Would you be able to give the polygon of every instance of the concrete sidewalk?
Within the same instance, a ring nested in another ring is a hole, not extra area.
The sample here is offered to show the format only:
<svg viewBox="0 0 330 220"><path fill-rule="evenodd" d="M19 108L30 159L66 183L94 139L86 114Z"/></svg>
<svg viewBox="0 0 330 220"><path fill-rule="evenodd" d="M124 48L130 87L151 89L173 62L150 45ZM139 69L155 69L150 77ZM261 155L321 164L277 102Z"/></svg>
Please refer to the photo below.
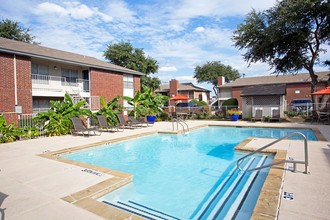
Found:
<svg viewBox="0 0 330 220"><path fill-rule="evenodd" d="M0 219L102 219L101 217L62 200L62 198L113 177L105 172L100 176L86 172L82 172L83 168L78 166L59 162L38 156L40 154L47 152L119 138L123 138L143 133L160 131L165 132L172 132L172 126L171 122L158 122L152 127L128 130L121 132L110 133L104 132L99 136L84 137L80 136L72 136L50 137L10 143L0 145ZM226 121L188 121L188 126L192 128L207 125L274 127L318 128L327 141L309 141L310 163L311 174L307 175L299 173L286 172L283 190L294 193L295 197L293 201L282 200L280 206L279 219L327 219L330 214L329 206L330 198L326 195L330 195L330 125L318 125L286 123L263 123L259 122L253 123L240 121L236 122ZM290 157L299 158L303 153L302 149L295 148L295 141L286 141L285 144L273 146L288 149ZM260 146L270 141L269 139L255 139L248 144L252 146Z"/></svg>

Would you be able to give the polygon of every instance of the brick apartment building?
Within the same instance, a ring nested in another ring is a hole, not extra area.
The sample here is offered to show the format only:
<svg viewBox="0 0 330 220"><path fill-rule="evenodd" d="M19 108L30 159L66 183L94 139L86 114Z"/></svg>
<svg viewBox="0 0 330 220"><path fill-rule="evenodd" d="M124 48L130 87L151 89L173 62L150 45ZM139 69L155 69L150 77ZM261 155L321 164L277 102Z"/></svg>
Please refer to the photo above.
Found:
<svg viewBox="0 0 330 220"><path fill-rule="evenodd" d="M289 110L288 107L292 100L297 99L311 99L311 79L309 73L301 73L303 74L290 75L292 74L284 75L276 75L253 77L245 78L241 78L226 84L222 76L218 78L218 86L220 97L220 103L230 98L236 98L242 111L244 117L254 116L256 109L262 108L264 116L271 116L272 109L279 109L282 118L284 115L284 111ZM330 75L330 71L323 72L317 72L319 84L318 85L318 90L325 88Z"/></svg>
<svg viewBox="0 0 330 220"><path fill-rule="evenodd" d="M0 37L0 111L5 117L8 123L16 121L19 115L24 114L30 114L45 110L50 107L49 100L62 100L65 93L69 93L74 100L86 99L88 107L92 110L98 110L100 106L99 101L100 96L104 97L106 101L109 101L118 95L133 96L135 92L140 89L140 78L142 73L125 68L102 61L92 57L49 48L37 45L20 42Z"/></svg>
<svg viewBox="0 0 330 220"><path fill-rule="evenodd" d="M155 91L155 93L160 94L167 96L171 98L172 97L180 94L181 95L187 96L190 100L195 99L200 101L204 101L209 104L210 98L210 90L197 86L192 83L179 83L179 81L175 79L173 79L168 83L170 84L162 84L159 89ZM171 104L174 105L174 103Z"/></svg>

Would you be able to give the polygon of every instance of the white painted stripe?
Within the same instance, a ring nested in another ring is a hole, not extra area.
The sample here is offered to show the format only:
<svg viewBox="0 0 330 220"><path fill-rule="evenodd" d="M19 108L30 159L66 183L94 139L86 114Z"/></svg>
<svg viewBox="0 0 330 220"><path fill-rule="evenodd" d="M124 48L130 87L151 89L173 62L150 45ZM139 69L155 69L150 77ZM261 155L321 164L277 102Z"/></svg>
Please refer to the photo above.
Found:
<svg viewBox="0 0 330 220"><path fill-rule="evenodd" d="M236 169L236 166L234 166L227 176L224 179L219 185L213 192L207 201L208 202L205 202L199 211L195 216L200 216L208 205L218 192L221 188L231 176L232 176Z"/></svg>
<svg viewBox="0 0 330 220"><path fill-rule="evenodd" d="M242 189L240 193L236 198L234 202L229 210L226 215L224 219L231 219L235 213L244 196L251 184L254 178L257 174L259 172L253 172L248 179L245 184L243 189ZM256 167L257 167L261 166L266 159L268 157L264 156L260 159L260 160Z"/></svg>
<svg viewBox="0 0 330 220"><path fill-rule="evenodd" d="M235 179L235 180L230 186L227 190L225 194L223 196L219 201L212 211L208 217L208 219L213 219L219 209L223 203L235 188L240 179L243 177L243 174L241 175ZM255 158L251 158L245 166L244 169L245 170L250 166L254 159Z"/></svg>

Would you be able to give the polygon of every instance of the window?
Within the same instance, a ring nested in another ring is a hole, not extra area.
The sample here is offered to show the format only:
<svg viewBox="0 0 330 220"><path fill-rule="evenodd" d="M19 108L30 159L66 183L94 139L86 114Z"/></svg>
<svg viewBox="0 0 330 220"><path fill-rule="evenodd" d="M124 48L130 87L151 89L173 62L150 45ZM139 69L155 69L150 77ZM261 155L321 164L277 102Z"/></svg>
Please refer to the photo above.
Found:
<svg viewBox="0 0 330 220"><path fill-rule="evenodd" d="M33 62L32 67L32 74L45 75L49 75L49 69L47 65L38 64L34 64Z"/></svg>
<svg viewBox="0 0 330 220"><path fill-rule="evenodd" d="M78 81L78 70L68 69L63 68L61 69L62 81L62 85L77 86L78 86L77 79Z"/></svg>
<svg viewBox="0 0 330 220"><path fill-rule="evenodd" d="M195 92L191 91L187 94L189 94L189 99L194 99L194 93Z"/></svg>
<svg viewBox="0 0 330 220"><path fill-rule="evenodd" d="M38 64L32 63L32 79L33 83L42 84L49 84L49 69L47 65Z"/></svg>
<svg viewBox="0 0 330 220"><path fill-rule="evenodd" d="M134 89L134 83L133 76L131 75L124 75L123 77L124 89Z"/></svg>
<svg viewBox="0 0 330 220"><path fill-rule="evenodd" d="M123 84L124 89L123 94L125 96L134 97L134 82L133 75L123 75L123 82L124 86ZM124 107L128 109L130 109L132 108L131 104L130 106L126 100L124 100Z"/></svg>

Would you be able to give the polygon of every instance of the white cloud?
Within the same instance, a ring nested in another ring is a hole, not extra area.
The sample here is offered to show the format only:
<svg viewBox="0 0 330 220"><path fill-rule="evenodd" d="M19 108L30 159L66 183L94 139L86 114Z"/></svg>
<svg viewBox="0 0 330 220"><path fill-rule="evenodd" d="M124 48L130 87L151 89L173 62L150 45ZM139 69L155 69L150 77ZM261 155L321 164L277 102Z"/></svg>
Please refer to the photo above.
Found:
<svg viewBox="0 0 330 220"><path fill-rule="evenodd" d="M196 78L195 80L192 75L176 75L162 74L158 74L158 76L160 79L162 83L167 83L172 79L177 79L180 83L187 82L191 82L195 84L197 84Z"/></svg>
<svg viewBox="0 0 330 220"><path fill-rule="evenodd" d="M162 66L164 67L160 67L159 71L168 72L172 72L177 71L177 68L174 66Z"/></svg>
<svg viewBox="0 0 330 220"><path fill-rule="evenodd" d="M68 16L69 13L68 12L66 9L56 4L47 2L45 2L38 5L37 6L34 11L38 15L44 15L53 16L51 15L63 17L65 16Z"/></svg>
<svg viewBox="0 0 330 220"><path fill-rule="evenodd" d="M192 32L200 33L205 31L205 28L203 27L198 27Z"/></svg>
<svg viewBox="0 0 330 220"><path fill-rule="evenodd" d="M124 1L119 0L115 0L108 3L107 12L113 17L117 19L122 20L130 21L135 20L134 16L135 14L134 12L130 10L128 6Z"/></svg>
<svg viewBox="0 0 330 220"><path fill-rule="evenodd" d="M66 8L66 9L69 15L73 17L75 19L85 19L90 17L94 15L95 11L85 5L78 2L64 2L64 5L68 6Z"/></svg>
<svg viewBox="0 0 330 220"><path fill-rule="evenodd" d="M37 5L37 7L33 10L35 14L46 17L55 16L61 18L71 18L79 20L83 20L87 19L92 18L95 16L100 17L103 21L108 22L112 20L112 17L109 16L101 12L95 7L91 8L86 5L79 2L64 2L62 6L58 4L46 2Z"/></svg>
<svg viewBox="0 0 330 220"><path fill-rule="evenodd" d="M104 20L102 21L109 22L113 20L113 18L112 17L100 12L96 13Z"/></svg>

